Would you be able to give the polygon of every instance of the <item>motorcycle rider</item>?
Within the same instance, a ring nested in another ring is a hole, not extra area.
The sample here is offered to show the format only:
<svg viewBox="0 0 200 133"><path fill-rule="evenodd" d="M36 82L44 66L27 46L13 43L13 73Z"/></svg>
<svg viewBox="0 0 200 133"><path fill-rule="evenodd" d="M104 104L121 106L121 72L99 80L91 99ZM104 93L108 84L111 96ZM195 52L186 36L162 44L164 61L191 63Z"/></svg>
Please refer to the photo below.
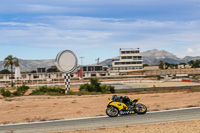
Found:
<svg viewBox="0 0 200 133"><path fill-rule="evenodd" d="M127 96L121 96L113 95L111 99L115 101L122 102L126 104L127 105L131 105L132 104L132 100L129 100L131 99Z"/></svg>
<svg viewBox="0 0 200 133"><path fill-rule="evenodd" d="M132 104L132 100L129 100L131 99L127 96L123 96L125 97L122 97L122 102L126 104L127 105L131 105Z"/></svg>

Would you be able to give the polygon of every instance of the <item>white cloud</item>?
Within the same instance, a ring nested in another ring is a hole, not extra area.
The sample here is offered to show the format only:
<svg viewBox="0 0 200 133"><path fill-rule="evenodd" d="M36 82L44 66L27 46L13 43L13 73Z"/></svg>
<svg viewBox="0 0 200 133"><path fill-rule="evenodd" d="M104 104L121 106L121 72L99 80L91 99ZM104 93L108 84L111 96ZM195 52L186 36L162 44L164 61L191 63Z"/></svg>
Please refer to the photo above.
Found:
<svg viewBox="0 0 200 133"><path fill-rule="evenodd" d="M105 18L82 17L76 16L48 16L44 17L39 17L33 18L34 23L16 22L0 22L0 32L5 34L0 34L0 45L10 45L8 44L16 45L20 45L42 47L46 48L50 47L59 48L83 49L85 50L89 49L108 48L115 48L117 49L121 47L140 47L142 51L155 48L171 50L170 52L179 53L177 54L183 56L188 54L193 55L191 50L195 50L200 42L200 31L197 29L200 29L200 21L189 21L185 22L167 21L164 22L160 21L136 20L137 21L123 19ZM190 46L191 49L188 49L189 48L185 46ZM178 50L176 49L182 49L182 51Z"/></svg>
<svg viewBox="0 0 200 133"><path fill-rule="evenodd" d="M12 22L0 22L0 26L16 26L25 27L23 26L27 27L40 26L48 26L48 24L38 23L26 23Z"/></svg>
<svg viewBox="0 0 200 133"><path fill-rule="evenodd" d="M191 48L188 48L187 51L187 53L193 53L195 51Z"/></svg>

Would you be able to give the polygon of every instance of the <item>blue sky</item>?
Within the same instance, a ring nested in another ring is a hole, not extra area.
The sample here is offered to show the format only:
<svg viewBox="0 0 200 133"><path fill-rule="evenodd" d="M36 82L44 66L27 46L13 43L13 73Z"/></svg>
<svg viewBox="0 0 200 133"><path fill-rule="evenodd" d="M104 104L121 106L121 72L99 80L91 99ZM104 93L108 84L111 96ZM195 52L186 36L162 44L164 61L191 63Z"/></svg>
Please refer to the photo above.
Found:
<svg viewBox="0 0 200 133"><path fill-rule="evenodd" d="M95 59L99 57L101 61L108 58L114 57L119 55L119 48L139 48L143 51L154 49L165 50L173 53L179 57L183 57L187 55L192 56L200 56L200 0L170 0L166 1L158 0L79 0L8 0L1 0L0 5L0 60L3 60L6 56L11 54L16 57L23 59L54 59L59 51L66 49L74 51L78 58L80 63L80 57L84 56L83 63L88 64L94 63Z"/></svg>

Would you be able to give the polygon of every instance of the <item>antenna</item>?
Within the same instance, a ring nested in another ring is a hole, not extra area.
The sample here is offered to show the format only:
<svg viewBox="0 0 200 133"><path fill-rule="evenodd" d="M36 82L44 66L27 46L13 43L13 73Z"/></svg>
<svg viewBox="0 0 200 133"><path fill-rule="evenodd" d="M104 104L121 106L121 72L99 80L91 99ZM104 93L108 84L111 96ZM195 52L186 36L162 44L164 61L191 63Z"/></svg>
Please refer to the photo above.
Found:
<svg viewBox="0 0 200 133"><path fill-rule="evenodd" d="M94 60L97 61L97 65L99 65L99 57L96 59Z"/></svg>

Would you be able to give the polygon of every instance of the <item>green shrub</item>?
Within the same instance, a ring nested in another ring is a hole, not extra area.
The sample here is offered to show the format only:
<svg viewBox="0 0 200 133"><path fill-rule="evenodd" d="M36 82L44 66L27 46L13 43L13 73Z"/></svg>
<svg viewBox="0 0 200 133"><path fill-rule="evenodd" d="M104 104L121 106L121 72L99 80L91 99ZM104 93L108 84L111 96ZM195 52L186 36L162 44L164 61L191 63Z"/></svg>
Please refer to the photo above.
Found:
<svg viewBox="0 0 200 133"><path fill-rule="evenodd" d="M23 86L17 87L17 91L22 92L20 93L24 94L28 91L29 87L30 86L21 85Z"/></svg>
<svg viewBox="0 0 200 133"><path fill-rule="evenodd" d="M88 91L92 90L90 84L86 83L87 84L80 85L79 91L84 90Z"/></svg>
<svg viewBox="0 0 200 133"><path fill-rule="evenodd" d="M61 88L55 87L41 86L40 87L32 91L33 92L29 95L56 95L65 94L65 90Z"/></svg>
<svg viewBox="0 0 200 133"><path fill-rule="evenodd" d="M80 93L84 91L90 92L94 92L109 93L115 93L115 91L114 86L106 85L100 85L102 84L98 82L100 81L96 78L91 78L90 80L90 84L86 83L87 84L80 85L79 92L80 90Z"/></svg>
<svg viewBox="0 0 200 133"><path fill-rule="evenodd" d="M1 91L0 91L2 96L5 97L10 97L12 93L8 90L6 90L3 88L2 87Z"/></svg>
<svg viewBox="0 0 200 133"><path fill-rule="evenodd" d="M157 80L161 80L161 76L159 74L157 77Z"/></svg>
<svg viewBox="0 0 200 133"><path fill-rule="evenodd" d="M5 92L5 89L3 87L0 91L1 94Z"/></svg>
<svg viewBox="0 0 200 133"><path fill-rule="evenodd" d="M13 93L14 96L22 96L23 95L28 91L29 87L24 85L21 86L16 88L16 91L14 92Z"/></svg>
<svg viewBox="0 0 200 133"><path fill-rule="evenodd" d="M14 96L21 96L22 95L21 92L17 91L16 91L12 93Z"/></svg>
<svg viewBox="0 0 200 133"><path fill-rule="evenodd" d="M30 92L30 95L44 95L44 93L38 90L33 90L31 94Z"/></svg>
<svg viewBox="0 0 200 133"><path fill-rule="evenodd" d="M114 86L108 85L107 89L108 87L108 91L112 92L110 93L115 93L115 91Z"/></svg>

